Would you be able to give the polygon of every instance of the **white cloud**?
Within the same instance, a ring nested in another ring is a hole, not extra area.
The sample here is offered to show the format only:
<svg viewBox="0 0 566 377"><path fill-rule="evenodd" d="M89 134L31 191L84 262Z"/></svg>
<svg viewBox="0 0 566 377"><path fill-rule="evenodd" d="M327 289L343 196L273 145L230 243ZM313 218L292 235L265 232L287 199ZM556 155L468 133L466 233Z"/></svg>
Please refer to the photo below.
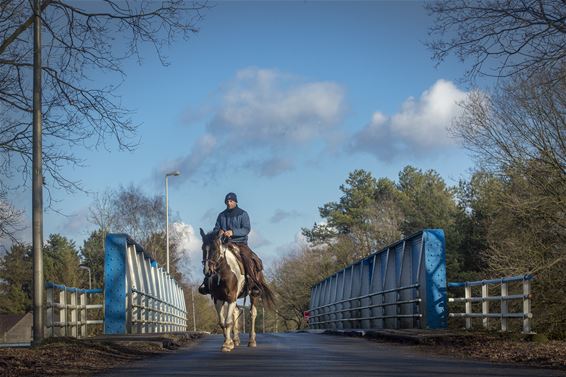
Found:
<svg viewBox="0 0 566 377"><path fill-rule="evenodd" d="M63 235L72 239L78 239L87 238L90 233L96 227L88 219L90 214L88 207L83 207L66 216L65 216L64 220L56 229L57 232Z"/></svg>
<svg viewBox="0 0 566 377"><path fill-rule="evenodd" d="M277 249L277 255L282 256L287 255L303 248L309 247L308 241L301 231L295 233L294 240L286 244L281 245Z"/></svg>
<svg viewBox="0 0 566 377"><path fill-rule="evenodd" d="M294 165L290 158L282 158L274 157L261 160L251 160L247 162L244 166L248 168L256 173L260 176L273 177L292 169Z"/></svg>
<svg viewBox="0 0 566 377"><path fill-rule="evenodd" d="M213 156L213 154L217 152L217 139L213 136L209 134L205 134L197 140L188 154L174 161L170 161L163 164L153 175L153 181L161 184L164 176L168 172L178 170L184 172L180 176L176 177L176 181L184 181L196 171L206 164L208 159Z"/></svg>
<svg viewBox="0 0 566 377"><path fill-rule="evenodd" d="M271 244L271 242L264 237L258 232L254 229L252 229L249 234L248 237L248 243L251 249L255 251L259 248L263 246L265 246Z"/></svg>
<svg viewBox="0 0 566 377"><path fill-rule="evenodd" d="M210 224L211 228L210 230L204 229L206 233L207 232L212 229L216 221L219 211L218 209L214 208L209 208L201 217L200 219L202 224Z"/></svg>
<svg viewBox="0 0 566 377"><path fill-rule="evenodd" d="M299 232L295 233L295 236L293 240L287 243L277 246L274 251L267 253L260 254L265 268L269 271L271 267L277 265L281 258L298 251L304 248L308 247L308 242L300 230Z"/></svg>
<svg viewBox="0 0 566 377"><path fill-rule="evenodd" d="M374 113L368 125L354 135L350 147L351 151L363 151L368 152L383 160L390 160L402 153L408 153L414 155L421 155L437 148L454 145L455 141L450 136L448 130L453 119L460 113L461 109L458 103L466 99L467 93L457 88L452 82L444 80L438 80L432 87L422 93L418 99L410 97L402 104L400 112L391 116L378 112Z"/></svg>
<svg viewBox="0 0 566 377"><path fill-rule="evenodd" d="M300 214L299 212L294 210L290 211L286 211L278 208L270 219L271 224L272 223L278 223L287 219L291 218L295 218L301 215Z"/></svg>
<svg viewBox="0 0 566 377"><path fill-rule="evenodd" d="M204 167L216 172L224 163L228 156L232 164L245 169L251 169L260 176L276 176L294 168L299 148L311 149L314 143L322 140L325 145L332 144L343 117L345 106L345 93L341 86L333 82L320 81L314 82L306 82L297 77L272 69L247 68L237 72L234 79L221 87L221 95L210 116L205 133L187 155L167 164L167 168L191 172L180 179L187 179L189 175Z"/></svg>
<svg viewBox="0 0 566 377"><path fill-rule="evenodd" d="M181 222L176 222L172 224L171 223L170 232L171 241L178 245L178 252L180 259L178 266L183 273L187 278L187 281L198 280L202 277L202 267L201 263L202 257L202 253L201 249L202 241L200 235L196 233L192 225Z"/></svg>

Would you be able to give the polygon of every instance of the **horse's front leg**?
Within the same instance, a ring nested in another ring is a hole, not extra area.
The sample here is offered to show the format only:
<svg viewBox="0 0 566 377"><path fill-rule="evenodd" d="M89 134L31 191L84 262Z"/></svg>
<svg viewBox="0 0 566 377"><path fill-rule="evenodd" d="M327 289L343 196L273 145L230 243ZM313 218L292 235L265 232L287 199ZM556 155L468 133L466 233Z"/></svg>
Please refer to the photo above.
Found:
<svg viewBox="0 0 566 377"><path fill-rule="evenodd" d="M251 305L250 306L250 313L251 321L250 325L249 338L248 347L256 347L256 342L255 321L257 316L256 301L255 297L250 296Z"/></svg>
<svg viewBox="0 0 566 377"><path fill-rule="evenodd" d="M221 328L223 332L224 338L225 339L221 349L224 352L230 352L229 345L231 341L229 341L230 337L229 330L227 327L227 303L222 301L215 301L215 306L218 318L218 323Z"/></svg>
<svg viewBox="0 0 566 377"><path fill-rule="evenodd" d="M236 305L236 302L231 303L225 302L222 307L222 311L224 318L224 327L223 327L225 339L224 343L221 349L224 352L230 352L234 347L234 343L231 337L234 322L233 321L233 312Z"/></svg>
<svg viewBox="0 0 566 377"><path fill-rule="evenodd" d="M233 314L233 341L235 346L239 346L240 344L239 329L239 325L240 311L237 306L234 307Z"/></svg>

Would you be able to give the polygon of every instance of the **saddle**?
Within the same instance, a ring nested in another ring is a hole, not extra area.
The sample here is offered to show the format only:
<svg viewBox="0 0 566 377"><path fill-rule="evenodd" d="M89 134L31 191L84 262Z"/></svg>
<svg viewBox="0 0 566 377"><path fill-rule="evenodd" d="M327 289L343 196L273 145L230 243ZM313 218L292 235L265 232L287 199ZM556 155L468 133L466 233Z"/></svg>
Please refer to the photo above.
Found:
<svg viewBox="0 0 566 377"><path fill-rule="evenodd" d="M234 243L228 243L227 246L234 251L236 258L246 277L246 285L249 291L256 288L260 291L262 287L263 275L262 277L263 265L261 260L246 244Z"/></svg>

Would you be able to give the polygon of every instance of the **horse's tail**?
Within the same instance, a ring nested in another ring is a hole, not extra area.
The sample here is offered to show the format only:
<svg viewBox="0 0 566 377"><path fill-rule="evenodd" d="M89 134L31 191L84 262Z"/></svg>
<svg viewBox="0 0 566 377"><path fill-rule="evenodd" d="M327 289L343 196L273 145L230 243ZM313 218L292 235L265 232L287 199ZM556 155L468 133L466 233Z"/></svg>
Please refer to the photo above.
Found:
<svg viewBox="0 0 566 377"><path fill-rule="evenodd" d="M261 273L260 272L258 281L259 285L260 295L264 304L268 309L273 310L275 307L275 296L273 292L268 285L265 280L263 273Z"/></svg>

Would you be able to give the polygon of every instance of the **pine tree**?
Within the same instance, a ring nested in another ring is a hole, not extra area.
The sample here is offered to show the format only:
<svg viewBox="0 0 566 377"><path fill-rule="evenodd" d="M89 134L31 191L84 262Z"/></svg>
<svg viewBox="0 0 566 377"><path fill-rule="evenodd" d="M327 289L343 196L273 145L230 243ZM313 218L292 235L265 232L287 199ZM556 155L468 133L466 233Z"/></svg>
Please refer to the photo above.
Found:
<svg viewBox="0 0 566 377"><path fill-rule="evenodd" d="M14 244L10 249L0 260L0 313L24 313L30 310L32 305L31 299L32 291L32 250L31 245L18 244Z"/></svg>
<svg viewBox="0 0 566 377"><path fill-rule="evenodd" d="M79 264L80 266L80 260L74 242L58 234L51 234L48 239L44 249L44 270L45 280L72 287L78 287L85 279L81 278Z"/></svg>
<svg viewBox="0 0 566 377"><path fill-rule="evenodd" d="M104 247L105 235L106 231L100 229L91 233L88 239L84 241L83 245L80 249L80 254L82 262L81 264L91 269L92 288L98 288L103 287L104 280L104 263L105 251Z"/></svg>

